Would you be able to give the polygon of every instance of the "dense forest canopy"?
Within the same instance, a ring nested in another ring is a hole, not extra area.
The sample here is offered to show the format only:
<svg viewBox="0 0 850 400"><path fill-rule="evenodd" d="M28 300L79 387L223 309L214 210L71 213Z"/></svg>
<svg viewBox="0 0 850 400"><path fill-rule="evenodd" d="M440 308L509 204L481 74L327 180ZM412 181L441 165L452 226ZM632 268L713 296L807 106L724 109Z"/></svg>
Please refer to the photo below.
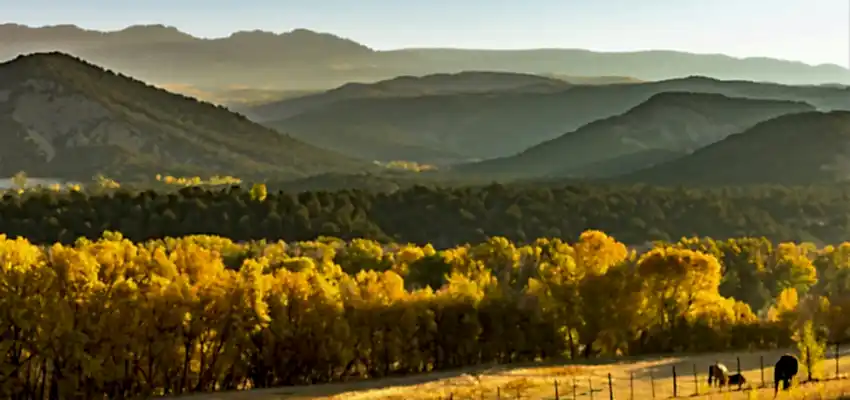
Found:
<svg viewBox="0 0 850 400"><path fill-rule="evenodd" d="M242 243L216 236L192 236L134 243L111 231L95 242L82 238L71 245L36 246L25 240L0 236L0 313L0 335L7 350L0 355L1 396L65 398L74 392L88 398L116 398L326 382L448 369L490 362L532 361L556 357L578 358L670 352L787 347L798 332L816 327L817 343L846 340L849 333L850 243L818 248L805 244L783 243L774 245L764 238L714 240L706 238L659 244L640 255L601 231L585 231L573 242L542 238L521 246L499 236L480 243L439 250L430 245L385 244L363 239L344 241L332 238L303 242L265 241Z"/></svg>
<svg viewBox="0 0 850 400"><path fill-rule="evenodd" d="M748 236L765 237L772 241L806 241L820 244L844 241L850 221L850 187L838 186L784 187L780 186L709 188L634 186L569 185L555 183L475 186L446 188L414 186L389 193L378 193L361 190L319 191L295 193L270 190L258 201L249 189L236 186L217 188L186 187L178 190L135 192L123 189L108 189L101 193L80 191L61 192L45 191L8 192L0 200L0 232L25 237L36 243L72 243L77 237L98 238L105 230L118 231L134 241L194 234L216 234L240 241L259 239L296 241L311 240L323 235L346 239L363 238L389 242L431 243L439 249L500 236L521 243L529 243L540 237L555 237L571 241L587 229L599 229L630 245L641 245L654 240L674 241L682 237L708 236L720 239Z"/></svg>

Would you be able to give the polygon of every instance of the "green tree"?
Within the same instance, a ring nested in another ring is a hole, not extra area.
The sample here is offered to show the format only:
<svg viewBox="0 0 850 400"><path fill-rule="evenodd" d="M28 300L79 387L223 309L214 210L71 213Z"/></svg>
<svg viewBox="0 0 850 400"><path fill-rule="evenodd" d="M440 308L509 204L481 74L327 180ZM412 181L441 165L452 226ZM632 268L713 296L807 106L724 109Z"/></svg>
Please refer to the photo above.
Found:
<svg viewBox="0 0 850 400"><path fill-rule="evenodd" d="M26 187L27 181L27 174L23 171L18 171L12 178L12 182L15 186L15 187L19 189L23 189Z"/></svg>
<svg viewBox="0 0 850 400"><path fill-rule="evenodd" d="M265 184L259 183L255 183L252 187L250 192L251 198L256 201L262 202L266 200L268 194L267 189Z"/></svg>
<svg viewBox="0 0 850 400"><path fill-rule="evenodd" d="M812 320L806 320L801 325L794 336L794 340L801 355L801 362L807 367L808 380L818 379L822 378L823 370L822 372L821 364L824 359L826 345L825 341L816 334L813 322Z"/></svg>

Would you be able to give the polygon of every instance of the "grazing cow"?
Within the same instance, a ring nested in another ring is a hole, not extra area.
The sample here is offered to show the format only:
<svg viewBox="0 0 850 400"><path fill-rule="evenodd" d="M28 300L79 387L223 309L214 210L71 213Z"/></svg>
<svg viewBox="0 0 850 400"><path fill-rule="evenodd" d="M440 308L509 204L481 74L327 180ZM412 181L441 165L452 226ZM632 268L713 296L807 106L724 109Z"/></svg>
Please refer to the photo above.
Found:
<svg viewBox="0 0 850 400"><path fill-rule="evenodd" d="M744 376L741 374L735 373L737 374L730 375L728 378L728 383L730 386L733 385L743 385L747 382Z"/></svg>
<svg viewBox="0 0 850 400"><path fill-rule="evenodd" d="M795 356L789 354L785 354L776 362L774 371L775 393L775 397L778 393L779 385L781 381L783 384L783 390L788 390L791 386L791 381L798 372L799 365L798 360Z"/></svg>
<svg viewBox="0 0 850 400"><path fill-rule="evenodd" d="M726 384L729 376L729 372L726 366L716 361L715 364L709 366L708 381L709 386L713 386L712 385L713 380L716 384L716 386L722 386Z"/></svg>

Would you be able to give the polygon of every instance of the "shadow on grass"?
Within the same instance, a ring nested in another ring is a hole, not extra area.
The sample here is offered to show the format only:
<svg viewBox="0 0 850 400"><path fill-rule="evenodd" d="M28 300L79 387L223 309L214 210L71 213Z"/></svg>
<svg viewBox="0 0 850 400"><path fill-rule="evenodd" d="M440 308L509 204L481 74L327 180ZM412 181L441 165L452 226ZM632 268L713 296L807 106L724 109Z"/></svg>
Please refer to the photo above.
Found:
<svg viewBox="0 0 850 400"><path fill-rule="evenodd" d="M193 394L170 398L209 400L219 400L308 399L331 396L347 393L398 387L406 387L459 378L474 380L484 377L515 378L534 378L585 377L590 376L601 378L612 372L618 381L627 380L632 373L635 380L648 381L653 378L666 392L667 386L672 386L673 367L675 366L680 388L679 397L690 397L694 391L694 368L696 368L700 396L717 393L715 388L708 392L707 379L708 366L718 361L726 365L732 374L737 372L739 357L741 370L752 388L772 387L773 364L784 354L795 351L785 350L715 353L707 354L665 354L642 356L580 360L554 359L542 362L530 362L505 365L491 364L423 374L375 379L358 379L340 383L260 389L246 391ZM829 351L826 356L828 363L835 356ZM764 375L763 381L761 374L762 360ZM733 385L732 390L737 391L737 387ZM747 384L742 388L747 391Z"/></svg>

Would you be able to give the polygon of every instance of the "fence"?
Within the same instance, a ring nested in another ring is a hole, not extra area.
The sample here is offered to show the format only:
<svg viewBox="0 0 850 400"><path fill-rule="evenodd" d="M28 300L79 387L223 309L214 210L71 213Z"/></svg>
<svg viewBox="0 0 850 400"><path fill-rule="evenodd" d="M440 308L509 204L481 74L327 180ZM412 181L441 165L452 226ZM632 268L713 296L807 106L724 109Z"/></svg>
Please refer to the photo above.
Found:
<svg viewBox="0 0 850 400"><path fill-rule="evenodd" d="M778 358L775 353L767 357L763 354L757 357L751 356L746 358L746 368L742 368L741 357L717 360L729 367L729 374L743 374L747 382L721 388L708 386L708 366L715 361L707 361L710 356L699 362L681 362L646 368L642 371L601 372L600 367L590 367L591 373L585 374L579 372L572 376L562 376L548 379L549 383L542 382L543 376L533 376L536 385L516 379L510 383L500 385L488 391L449 393L446 398L453 400L468 399L511 399L550 399L563 400L578 399L603 400L626 399L664 399L690 397L751 388L773 388L773 366ZM832 350L816 368L820 368L823 381L848 378L841 370L841 353L839 345L833 345ZM810 365L801 365L796 378L801 382L820 380L811 374L815 369ZM507 375L519 379L525 375Z"/></svg>

